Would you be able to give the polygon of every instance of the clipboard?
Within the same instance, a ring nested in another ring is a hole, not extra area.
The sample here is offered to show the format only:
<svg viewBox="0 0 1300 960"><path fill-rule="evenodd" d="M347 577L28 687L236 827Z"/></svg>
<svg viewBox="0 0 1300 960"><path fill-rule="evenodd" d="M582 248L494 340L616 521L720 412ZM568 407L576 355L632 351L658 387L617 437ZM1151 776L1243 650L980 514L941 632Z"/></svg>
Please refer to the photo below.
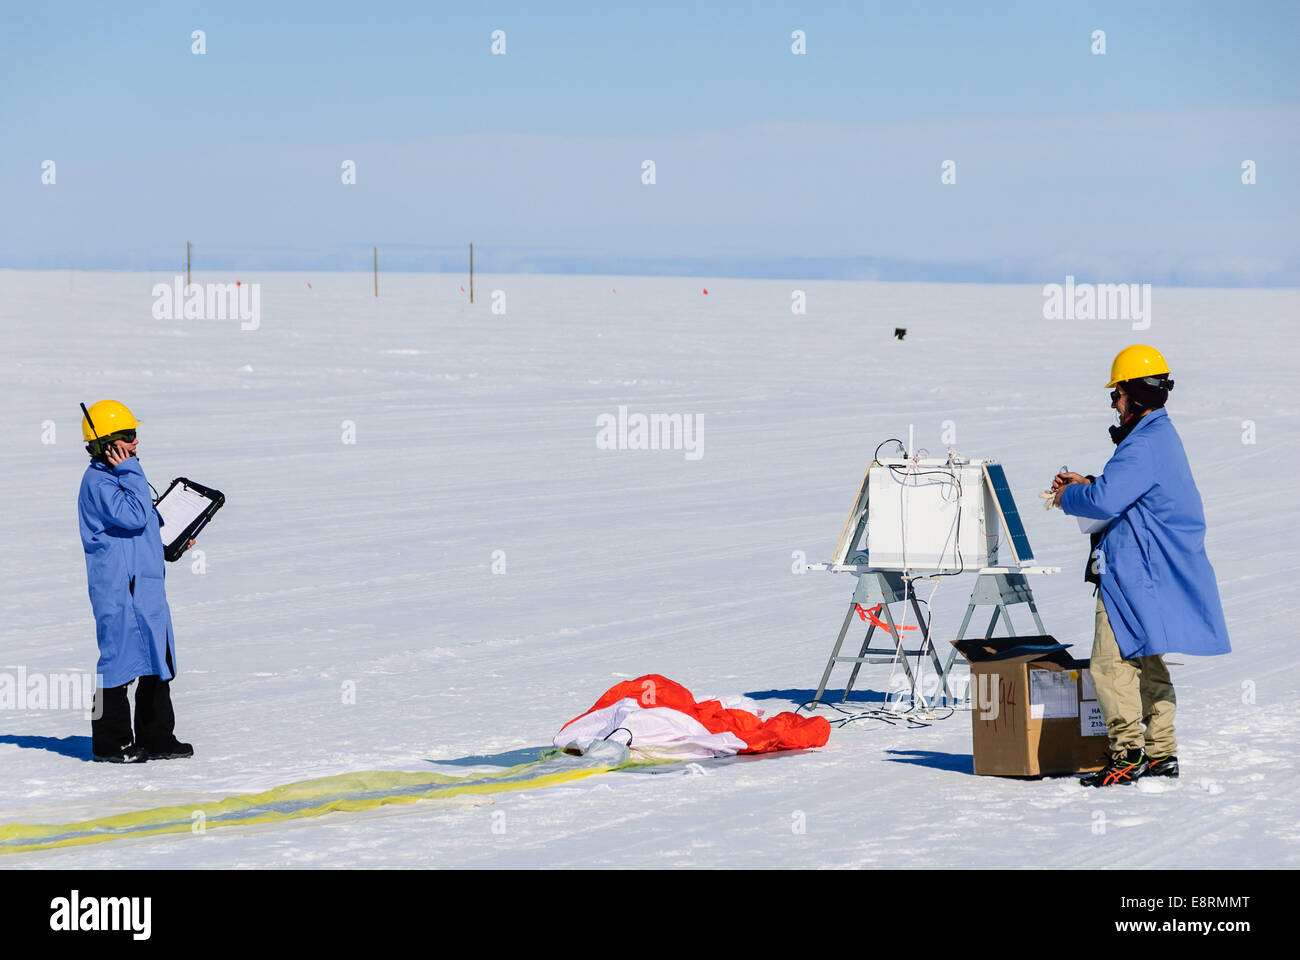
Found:
<svg viewBox="0 0 1300 960"><path fill-rule="evenodd" d="M184 553L189 540L196 537L225 502L224 494L183 477L175 479L154 505L161 518L160 534L163 541L165 559L170 562L178 560Z"/></svg>

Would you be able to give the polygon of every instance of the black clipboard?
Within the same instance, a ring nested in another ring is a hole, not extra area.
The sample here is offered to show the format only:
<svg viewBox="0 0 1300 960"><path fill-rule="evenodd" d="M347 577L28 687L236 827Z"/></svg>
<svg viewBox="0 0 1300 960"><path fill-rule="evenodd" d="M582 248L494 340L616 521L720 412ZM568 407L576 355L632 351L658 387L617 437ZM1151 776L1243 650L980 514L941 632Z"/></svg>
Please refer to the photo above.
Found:
<svg viewBox="0 0 1300 960"><path fill-rule="evenodd" d="M166 513L180 516L174 522L178 527L174 533L165 519L161 532L164 540L164 556L167 561L174 562L184 554L188 541L196 537L226 501L223 493L183 477L173 480L167 489L154 504L156 509L174 492L177 499L173 505L178 509L167 509ZM184 510L180 509L183 500Z"/></svg>

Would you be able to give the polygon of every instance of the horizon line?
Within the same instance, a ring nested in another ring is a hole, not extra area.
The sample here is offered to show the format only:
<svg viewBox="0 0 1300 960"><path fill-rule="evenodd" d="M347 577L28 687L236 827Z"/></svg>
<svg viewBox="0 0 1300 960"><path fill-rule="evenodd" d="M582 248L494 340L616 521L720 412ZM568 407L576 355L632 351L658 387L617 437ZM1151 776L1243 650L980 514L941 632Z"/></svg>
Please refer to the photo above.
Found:
<svg viewBox="0 0 1300 960"><path fill-rule="evenodd" d="M1073 277L1077 284L1147 284L1182 288L1283 290L1300 288L1300 269L1288 264L1263 277L1248 277L1230 269L1219 271L1167 268L1163 270L1135 271L1122 279L1114 269L1102 270L1086 264L1067 269L1029 261L1005 261L999 264L880 260L876 258L804 258L798 257L742 258L631 258L583 263L582 258L510 256L484 258L488 261L473 272L482 275L529 276L651 277L693 279L1019 285L1042 285ZM191 267L192 272L337 273L372 273L371 251L366 249L364 261L351 257L318 264L285 262L261 264L231 256ZM185 273L185 265L130 264L112 260L86 265L67 263L0 263L0 270L17 271L32 270L119 273ZM457 264L440 257L433 263L416 263L411 255L389 257L397 262L385 268L381 250L380 274L469 276L468 262Z"/></svg>

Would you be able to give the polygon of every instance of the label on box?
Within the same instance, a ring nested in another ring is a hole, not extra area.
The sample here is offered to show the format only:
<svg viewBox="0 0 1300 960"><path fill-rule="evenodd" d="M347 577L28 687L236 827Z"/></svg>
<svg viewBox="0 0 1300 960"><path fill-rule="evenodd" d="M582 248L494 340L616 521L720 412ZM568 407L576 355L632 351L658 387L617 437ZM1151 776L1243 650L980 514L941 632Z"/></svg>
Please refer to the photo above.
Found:
<svg viewBox="0 0 1300 960"><path fill-rule="evenodd" d="M1029 669L1030 719L1068 718L1078 716L1077 681L1072 671Z"/></svg>
<svg viewBox="0 0 1300 960"><path fill-rule="evenodd" d="M1085 669L1082 673L1082 700L1088 701L1097 699L1095 688L1090 670Z"/></svg>
<svg viewBox="0 0 1300 960"><path fill-rule="evenodd" d="M1080 704L1079 714L1080 718L1080 732L1082 737L1107 736L1107 729L1098 704L1095 700L1090 701L1086 700Z"/></svg>

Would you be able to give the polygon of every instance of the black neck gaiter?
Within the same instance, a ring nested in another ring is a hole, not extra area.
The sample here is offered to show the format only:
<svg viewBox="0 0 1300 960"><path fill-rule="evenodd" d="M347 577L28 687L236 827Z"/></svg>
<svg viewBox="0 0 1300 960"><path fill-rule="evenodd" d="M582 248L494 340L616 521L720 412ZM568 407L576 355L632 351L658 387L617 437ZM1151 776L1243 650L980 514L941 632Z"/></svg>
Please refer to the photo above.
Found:
<svg viewBox="0 0 1300 960"><path fill-rule="evenodd" d="M1131 432L1140 420L1140 417L1134 414L1121 424L1117 426L1113 425L1108 428L1112 440L1115 445L1119 445Z"/></svg>

